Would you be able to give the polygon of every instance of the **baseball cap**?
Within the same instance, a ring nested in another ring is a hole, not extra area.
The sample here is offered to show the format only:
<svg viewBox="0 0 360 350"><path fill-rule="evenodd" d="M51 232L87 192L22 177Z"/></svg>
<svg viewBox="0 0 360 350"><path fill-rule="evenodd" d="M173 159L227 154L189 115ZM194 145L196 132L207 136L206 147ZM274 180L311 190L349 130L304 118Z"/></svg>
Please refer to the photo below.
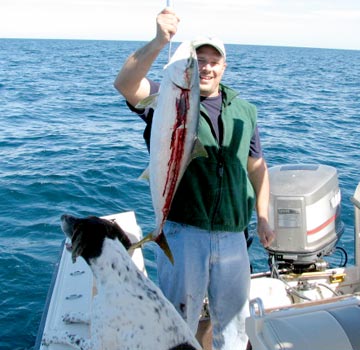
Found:
<svg viewBox="0 0 360 350"><path fill-rule="evenodd" d="M200 37L193 40L192 43L195 49L205 45L209 45L213 47L226 59L226 53L225 48L223 43L219 38L215 37Z"/></svg>

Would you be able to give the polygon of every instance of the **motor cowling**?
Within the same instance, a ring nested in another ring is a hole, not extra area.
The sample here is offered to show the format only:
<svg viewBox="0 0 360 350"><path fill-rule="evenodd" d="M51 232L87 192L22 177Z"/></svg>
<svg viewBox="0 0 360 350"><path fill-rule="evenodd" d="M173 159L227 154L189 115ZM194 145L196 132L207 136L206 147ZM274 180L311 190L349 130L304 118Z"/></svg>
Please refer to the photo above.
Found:
<svg viewBox="0 0 360 350"><path fill-rule="evenodd" d="M341 196L336 168L330 166L318 164L288 164L269 168L270 186L269 222L277 237L268 248L269 255L280 265L290 266L296 269L307 269L311 266L321 265L323 256L330 255L345 229L340 217L341 207Z"/></svg>

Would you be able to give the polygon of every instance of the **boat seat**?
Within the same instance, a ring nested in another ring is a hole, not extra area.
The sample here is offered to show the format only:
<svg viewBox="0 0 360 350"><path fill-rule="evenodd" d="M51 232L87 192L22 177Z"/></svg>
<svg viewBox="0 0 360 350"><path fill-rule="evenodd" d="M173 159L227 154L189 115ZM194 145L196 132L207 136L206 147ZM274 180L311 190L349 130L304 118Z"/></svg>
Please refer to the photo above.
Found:
<svg viewBox="0 0 360 350"><path fill-rule="evenodd" d="M351 344L353 349L360 349L360 334L359 330L360 320L360 305L356 305L354 306L340 307L333 310L328 311L339 323L345 332Z"/></svg>
<svg viewBox="0 0 360 350"><path fill-rule="evenodd" d="M359 330L360 320L360 299L357 297L350 297L350 298L334 302L281 310L265 314L261 310L255 314L254 309L251 313L251 315L246 321L246 328L253 350L304 350L308 349L325 350L347 350L360 349L360 334Z"/></svg>

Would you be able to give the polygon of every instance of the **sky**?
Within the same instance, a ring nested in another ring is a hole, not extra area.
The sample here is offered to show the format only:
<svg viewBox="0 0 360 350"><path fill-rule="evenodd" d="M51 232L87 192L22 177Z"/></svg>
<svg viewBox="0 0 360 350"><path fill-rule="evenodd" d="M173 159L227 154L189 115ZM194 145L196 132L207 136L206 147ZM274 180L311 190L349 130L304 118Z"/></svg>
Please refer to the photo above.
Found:
<svg viewBox="0 0 360 350"><path fill-rule="evenodd" d="M175 41L188 40L200 35L214 35L219 37L226 43L242 44L350 49L360 50L360 0L193 0L172 0L172 6L181 19ZM156 16L166 5L166 0L0 0L0 38L37 38L123 40L150 40L155 36L156 24Z"/></svg>

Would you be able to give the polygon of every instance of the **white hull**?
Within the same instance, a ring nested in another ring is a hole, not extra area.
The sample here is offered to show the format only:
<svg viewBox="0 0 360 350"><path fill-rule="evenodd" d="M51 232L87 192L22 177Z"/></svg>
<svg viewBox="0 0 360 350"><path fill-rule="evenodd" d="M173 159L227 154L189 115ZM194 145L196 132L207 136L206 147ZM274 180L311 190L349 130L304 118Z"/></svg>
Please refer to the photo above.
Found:
<svg viewBox="0 0 360 350"><path fill-rule="evenodd" d="M360 338L356 327L350 326L360 324L360 260L360 209L355 206L354 234L355 254L355 265L341 268L329 269L319 272L310 272L298 274L292 273L281 274L275 279L269 274L253 274L251 286L251 311L246 326L253 350L286 349L296 350L313 349L347 349L360 348ZM58 268L55 273L54 286L49 293L49 302L44 314L36 344L34 349L68 349L64 346L54 345L45 348L41 344L41 338L44 330L67 330L89 337L89 326L85 324L77 324L67 325L62 322L62 315L67 312L74 311L90 312L92 298L96 291L91 271L83 259L78 259L74 265L71 259L71 255L64 245ZM133 235L133 241L139 240L141 233L133 212L128 212L110 216L105 218L115 218L124 230ZM206 320L200 324L201 333L199 337L205 349L210 349L211 328ZM133 258L140 269L145 273L144 263L141 250L137 249ZM344 319L343 323L336 322L332 314L340 309L344 310L339 317ZM355 202L360 202L360 182L354 196Z"/></svg>

